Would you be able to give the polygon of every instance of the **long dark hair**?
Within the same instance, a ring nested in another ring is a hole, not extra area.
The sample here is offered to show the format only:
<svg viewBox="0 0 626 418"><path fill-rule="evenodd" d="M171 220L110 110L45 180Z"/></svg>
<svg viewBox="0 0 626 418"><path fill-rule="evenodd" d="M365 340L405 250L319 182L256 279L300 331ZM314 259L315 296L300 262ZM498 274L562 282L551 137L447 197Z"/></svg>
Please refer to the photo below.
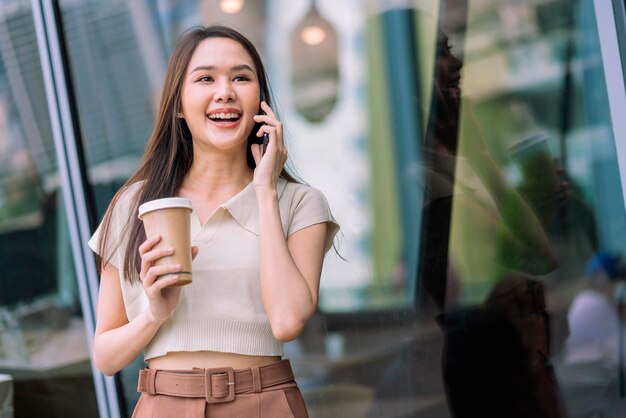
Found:
<svg viewBox="0 0 626 418"><path fill-rule="evenodd" d="M232 28L221 26L210 26L191 29L183 34L171 56L166 71L154 129L138 169L113 198L103 218L101 230L97 263L100 270L110 261L115 251L109 251L109 233L113 209L120 198L129 186L141 181L142 185L131 201L128 221L124 226L117 242L111 248L118 248L124 241L122 237L129 236L124 256L122 270L125 279L132 283L137 281L141 265L141 259L137 248L147 239L142 224L136 215L139 205L150 200L174 196L180 187L193 162L193 146L190 131L184 119L176 117L181 108L181 92L185 74L191 58L197 47L204 40L210 38L227 38L238 42L248 53L254 64L260 88L260 99L272 106L271 93L266 71L256 48L246 37ZM251 145L257 141L256 133L261 125L256 122L248 137L247 154L247 164L252 169L256 167L251 151ZM279 177L291 182L297 182L293 176L283 169Z"/></svg>

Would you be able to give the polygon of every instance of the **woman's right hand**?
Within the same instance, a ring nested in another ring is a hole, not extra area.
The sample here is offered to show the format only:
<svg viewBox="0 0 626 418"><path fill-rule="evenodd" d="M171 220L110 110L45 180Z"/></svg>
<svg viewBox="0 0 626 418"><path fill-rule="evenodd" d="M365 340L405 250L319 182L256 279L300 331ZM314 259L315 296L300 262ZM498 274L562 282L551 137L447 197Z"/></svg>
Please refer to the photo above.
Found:
<svg viewBox="0 0 626 418"><path fill-rule="evenodd" d="M141 264L140 279L149 300L149 310L153 320L160 325L169 319L180 299L181 287L168 287L175 283L178 279L178 274L181 270L181 266L176 264L171 264L159 266L155 266L154 263L163 257L172 255L174 251L172 247L161 249L157 249L153 248L161 241L161 235L156 235L147 239L139 248L139 252L142 260ZM168 276L160 278L158 277L167 274Z"/></svg>

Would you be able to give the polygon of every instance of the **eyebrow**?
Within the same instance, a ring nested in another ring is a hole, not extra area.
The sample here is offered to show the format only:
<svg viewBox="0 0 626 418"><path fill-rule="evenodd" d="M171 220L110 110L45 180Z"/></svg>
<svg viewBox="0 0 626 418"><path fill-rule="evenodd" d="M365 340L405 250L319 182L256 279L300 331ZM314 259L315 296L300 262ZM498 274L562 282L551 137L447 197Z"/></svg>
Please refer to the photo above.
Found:
<svg viewBox="0 0 626 418"><path fill-rule="evenodd" d="M235 66L231 68L231 71L238 71L247 70L254 73L254 71L249 65L245 64L241 64ZM216 69L216 67L214 66L202 66L202 65L194 68L191 72L192 73L199 71L212 71Z"/></svg>

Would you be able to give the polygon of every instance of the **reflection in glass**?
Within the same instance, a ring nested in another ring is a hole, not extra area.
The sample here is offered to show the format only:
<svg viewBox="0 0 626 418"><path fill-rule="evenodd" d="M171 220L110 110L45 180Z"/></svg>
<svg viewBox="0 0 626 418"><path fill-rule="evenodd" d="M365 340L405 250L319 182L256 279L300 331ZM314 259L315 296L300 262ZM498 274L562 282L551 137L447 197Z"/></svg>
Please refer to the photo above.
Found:
<svg viewBox="0 0 626 418"><path fill-rule="evenodd" d="M610 274L595 265L622 259L625 241L614 239L614 229L622 230L624 221L623 202L609 115L592 1L527 3L513 2L467 2L466 24L456 29L447 2L441 2L440 20L433 70L432 98L423 145L424 199L419 284L424 292L418 301L420 312L406 342L389 349L395 353L379 379L367 417L384 416L479 416L540 417L617 416L625 410L619 382L623 379L623 322L619 315L621 288L615 284L624 278L613 265ZM574 9L574 19L556 18L569 11ZM445 400L433 398L433 394L445 394ZM574 102L562 107L564 97ZM434 318L440 330L431 328Z"/></svg>
<svg viewBox="0 0 626 418"><path fill-rule="evenodd" d="M221 0L220 3L220 7L223 12L229 14L235 14L240 12L244 6L244 0Z"/></svg>
<svg viewBox="0 0 626 418"><path fill-rule="evenodd" d="M288 27L290 52L292 71L276 83L292 83L295 101L286 104L285 115L300 114L289 125L300 157L315 175L303 174L304 180L327 179L325 191L346 207L344 228L356 251L342 263L331 262L331 283L326 282L320 311L299 339L286 346L313 416L389 417L506 416L614 416L623 412L624 277L612 266L624 257L626 220L592 0L523 2L515 1L422 2L415 9L378 9L368 2L366 23L336 3L333 9L311 3L296 20L285 7L271 7L275 26L266 29L266 2L173 0L156 2L153 19L145 19L135 2L61 1L91 186L101 215L112 194L132 170L148 136L169 41L193 23L225 22L241 29L258 45L285 35L280 30ZM79 319L55 167L40 78L28 75L39 66L22 64L35 40L17 30L31 25L28 10L3 15L0 27L0 246L0 360L36 364L50 336L66 336ZM337 122L327 116L338 112L339 61L351 77L343 77L351 112ZM410 29L392 41L388 12L401 13ZM134 368L121 374L131 405L139 359ZM37 371L17 379L18 394L31 392ZM406 75L411 83L392 90L392 77ZM13 259L25 257L18 270ZM321 170L320 160L333 161ZM283 51L272 43L267 49Z"/></svg>
<svg viewBox="0 0 626 418"><path fill-rule="evenodd" d="M0 373L13 376L15 392L14 400L16 416L57 416L72 417L97 416L97 410L86 334L80 307L59 180L33 21L29 2L14 2L10 5L0 6Z"/></svg>
<svg viewBox="0 0 626 418"><path fill-rule="evenodd" d="M262 55L265 49L265 29L266 16L265 14L266 6L263 1L245 0L205 0L203 1L197 1L200 18L200 23L204 25L221 24L233 27L240 31L254 43L258 48ZM168 27L160 27L158 31L166 31ZM192 0L188 3L194 3Z"/></svg>
<svg viewBox="0 0 626 418"><path fill-rule="evenodd" d="M295 26L291 35L291 77L293 100L292 105L307 121L317 123L323 121L331 112L337 101L339 79L337 33L331 23L320 14L315 1L311 0L310 6L306 14L299 24Z"/></svg>
<svg viewBox="0 0 626 418"><path fill-rule="evenodd" d="M601 59L590 48L598 43L591 1L578 3L508 4L469 8L463 76L463 96L459 128L454 197L451 221L445 313L441 315L444 333L444 379L451 411L456 416L472 416L471 410L498 415L500 405L519 405L506 412L511 416L584 416L609 414L619 409L616 367L609 378L599 379L606 369L574 354L586 326L613 335L613 358L618 356L618 314L615 302L588 289L599 289L589 277L587 264L604 251L620 254L624 245L601 231L609 226L621 228L624 213L614 211L623 206L619 176L605 175L616 168L615 151L609 118L599 116L595 109L607 107ZM493 36L490 42L478 43L479 38L492 30L483 19L491 12L497 12L501 37ZM467 391L473 387L488 387L498 401L474 405L480 394ZM581 398L581 390L593 375L597 386ZM592 315L586 308L600 303L607 315ZM555 18L565 12L574 9L574 19ZM601 208L599 201L613 197L609 207ZM563 98L576 99L570 106L561 106ZM482 367L489 361L499 365L492 368ZM595 65L578 65L592 58Z"/></svg>

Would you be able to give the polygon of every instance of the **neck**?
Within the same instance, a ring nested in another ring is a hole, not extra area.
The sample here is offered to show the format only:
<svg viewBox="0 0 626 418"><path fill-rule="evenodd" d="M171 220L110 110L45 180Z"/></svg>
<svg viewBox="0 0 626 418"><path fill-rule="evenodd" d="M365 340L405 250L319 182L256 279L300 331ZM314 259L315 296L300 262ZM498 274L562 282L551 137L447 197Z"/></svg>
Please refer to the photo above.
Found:
<svg viewBox="0 0 626 418"><path fill-rule="evenodd" d="M209 197L225 193L237 192L247 185L253 179L253 170L247 165L245 152L227 156L222 155L202 154L195 153L194 160L190 169L181 186L181 191L188 193L199 194Z"/></svg>

